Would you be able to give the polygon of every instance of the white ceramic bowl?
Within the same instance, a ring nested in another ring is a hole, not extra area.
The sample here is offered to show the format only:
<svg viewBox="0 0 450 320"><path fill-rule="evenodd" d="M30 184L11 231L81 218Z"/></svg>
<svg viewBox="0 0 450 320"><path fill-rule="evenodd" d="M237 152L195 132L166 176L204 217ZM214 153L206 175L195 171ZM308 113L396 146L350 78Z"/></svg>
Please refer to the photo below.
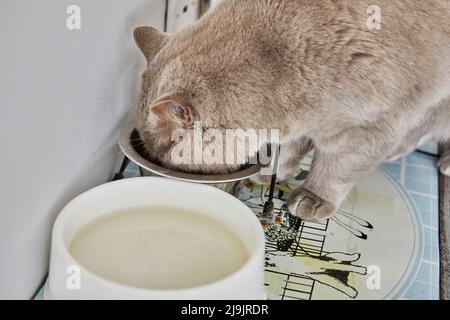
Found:
<svg viewBox="0 0 450 320"><path fill-rule="evenodd" d="M213 187L159 178L150 177L120 180L97 187L79 196L70 202L60 213L53 228L49 277L44 294L45 299L217 299L260 299L263 295L264 259L264 234L259 222L250 209L234 197ZM78 265L69 252L68 247L72 239L82 227L94 220L111 212L137 206L165 206L185 208L211 217L234 231L247 248L249 255L248 261L238 271L219 281L199 287L175 290L150 290L122 285L103 278Z"/></svg>

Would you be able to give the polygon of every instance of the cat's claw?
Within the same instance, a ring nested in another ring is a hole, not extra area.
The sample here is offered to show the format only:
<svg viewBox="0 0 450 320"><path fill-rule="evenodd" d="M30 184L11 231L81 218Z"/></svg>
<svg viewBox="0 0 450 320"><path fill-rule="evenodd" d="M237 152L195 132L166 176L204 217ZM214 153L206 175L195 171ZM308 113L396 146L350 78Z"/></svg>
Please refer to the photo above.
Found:
<svg viewBox="0 0 450 320"><path fill-rule="evenodd" d="M331 217L335 214L336 210L336 206L329 202L325 200L304 188L299 188L294 191L290 196L288 200L288 206L290 213L304 220L310 221L321 220L325 220Z"/></svg>

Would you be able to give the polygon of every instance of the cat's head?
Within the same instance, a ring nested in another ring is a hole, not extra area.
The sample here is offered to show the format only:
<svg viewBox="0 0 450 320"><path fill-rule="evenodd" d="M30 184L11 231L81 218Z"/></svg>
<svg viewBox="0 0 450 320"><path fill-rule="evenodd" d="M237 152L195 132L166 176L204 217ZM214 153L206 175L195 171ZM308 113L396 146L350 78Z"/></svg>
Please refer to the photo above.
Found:
<svg viewBox="0 0 450 320"><path fill-rule="evenodd" d="M203 153L200 163L194 159L196 153L191 149L190 161L184 161L180 164L179 158L174 160L174 155L180 148L179 131L183 131L193 138L196 124L201 123L202 127L200 131L210 128L221 131L225 136L225 130L234 127L243 127L241 118L255 119L258 115L243 114L241 105L244 94L240 93L239 84L233 89L233 84L240 79L229 81L229 77L234 77L234 72L220 70L220 65L212 62L206 51L204 56L198 52L196 47L191 45L183 35L168 35L150 27L137 27L134 32L135 41L147 60L147 66L142 76L141 93L138 111L137 128L143 142L148 157L151 161L156 162L167 168L188 172L207 174L217 174L238 171L243 165L237 161L233 164L224 160L227 164L208 159L209 153ZM222 150L225 158L224 140L214 138L203 142L202 148ZM223 104L227 104L227 108L223 108ZM183 144L188 140L183 139Z"/></svg>

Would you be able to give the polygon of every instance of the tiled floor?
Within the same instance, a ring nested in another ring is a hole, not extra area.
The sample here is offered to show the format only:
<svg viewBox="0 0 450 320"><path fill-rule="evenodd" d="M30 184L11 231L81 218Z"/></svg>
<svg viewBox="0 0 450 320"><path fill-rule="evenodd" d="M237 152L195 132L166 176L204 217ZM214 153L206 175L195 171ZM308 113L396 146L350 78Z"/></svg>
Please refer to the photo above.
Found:
<svg viewBox="0 0 450 320"><path fill-rule="evenodd" d="M436 165L436 158L422 154L417 153L413 153L408 156L392 163L383 164L383 168L393 175L408 192L414 201L419 211L424 238L424 250L421 264L418 272L408 291L404 294L403 298L408 299L439 299L439 214L438 183L439 175ZM428 151L435 152L432 147L427 146Z"/></svg>

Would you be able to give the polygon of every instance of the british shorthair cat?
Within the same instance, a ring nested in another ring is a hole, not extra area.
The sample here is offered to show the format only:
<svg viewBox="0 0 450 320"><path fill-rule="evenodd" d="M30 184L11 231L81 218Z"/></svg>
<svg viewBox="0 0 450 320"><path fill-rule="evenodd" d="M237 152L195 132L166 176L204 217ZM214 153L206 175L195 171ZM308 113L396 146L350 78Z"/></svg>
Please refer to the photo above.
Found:
<svg viewBox="0 0 450 320"><path fill-rule="evenodd" d="M134 32L135 40L148 62L143 75L137 127L149 155L164 166L180 170L207 173L238 171L239 165L174 164L170 155L178 142L171 139L173 131L179 129L193 130L194 122L201 121L202 127L224 129L279 128L281 148L279 178L284 179L295 173L303 156L314 148L315 153L312 169L304 185L291 194L288 205L291 213L305 220L320 220L330 218L356 182L383 161L403 155L415 149L424 140L434 140L448 145L439 162L442 173L450 176L450 0L412 1L378 0L381 22L378 28L370 28L368 10L374 1L334 0L225 0L194 24L173 35L165 34L151 27L138 27Z"/></svg>

